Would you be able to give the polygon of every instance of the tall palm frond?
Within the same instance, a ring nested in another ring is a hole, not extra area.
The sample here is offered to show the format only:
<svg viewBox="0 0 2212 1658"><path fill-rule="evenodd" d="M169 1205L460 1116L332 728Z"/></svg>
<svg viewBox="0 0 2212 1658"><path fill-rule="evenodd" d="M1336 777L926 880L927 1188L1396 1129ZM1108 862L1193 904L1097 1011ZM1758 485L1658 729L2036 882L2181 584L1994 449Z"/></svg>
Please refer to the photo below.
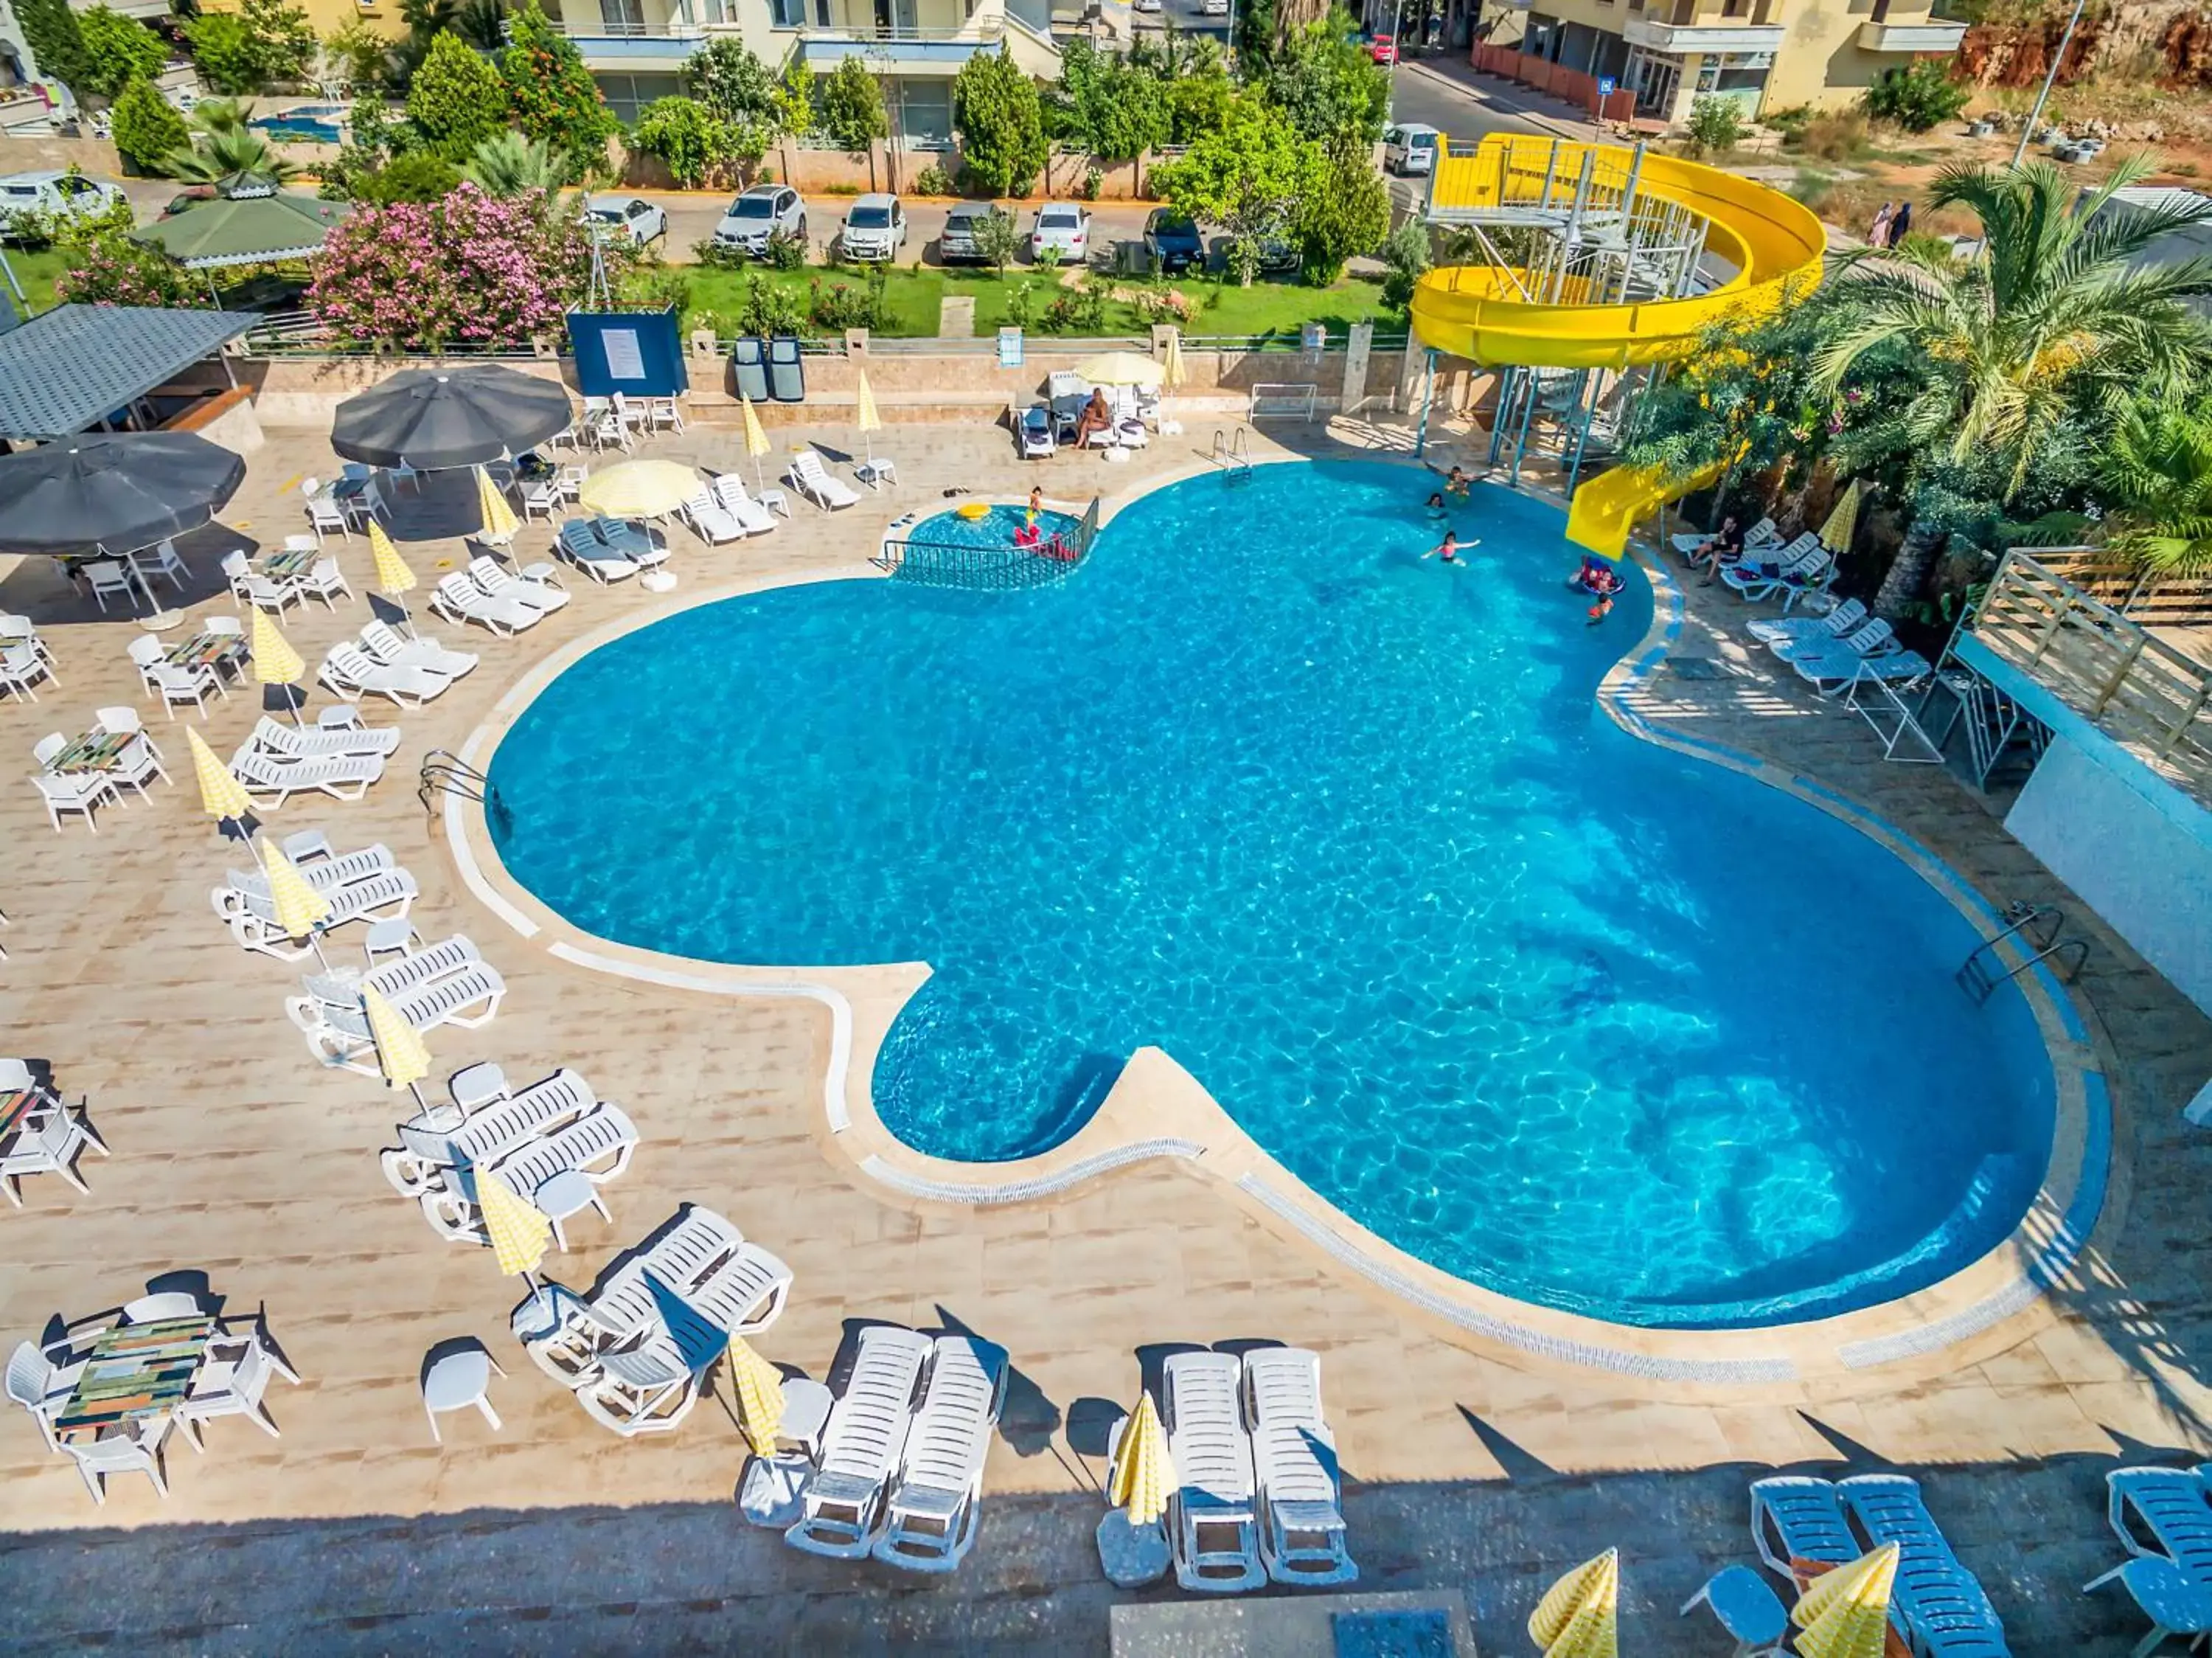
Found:
<svg viewBox="0 0 2212 1658"><path fill-rule="evenodd" d="M461 171L492 197L512 198L534 189L554 192L568 182L568 158L553 151L546 140L531 140L507 128L482 141Z"/></svg>
<svg viewBox="0 0 2212 1658"><path fill-rule="evenodd" d="M2164 575L2196 575L2212 571L2212 424L2186 410L2136 408L2116 424L2099 461L2099 483L2119 509L2112 518L2112 546L2147 570Z"/></svg>
<svg viewBox="0 0 2212 1658"><path fill-rule="evenodd" d="M280 185L297 176L300 168L277 155L262 135L244 124L242 117L234 122L222 122L204 131L196 143L173 149L157 163L158 170L165 175L188 183L216 184L240 174L256 174Z"/></svg>

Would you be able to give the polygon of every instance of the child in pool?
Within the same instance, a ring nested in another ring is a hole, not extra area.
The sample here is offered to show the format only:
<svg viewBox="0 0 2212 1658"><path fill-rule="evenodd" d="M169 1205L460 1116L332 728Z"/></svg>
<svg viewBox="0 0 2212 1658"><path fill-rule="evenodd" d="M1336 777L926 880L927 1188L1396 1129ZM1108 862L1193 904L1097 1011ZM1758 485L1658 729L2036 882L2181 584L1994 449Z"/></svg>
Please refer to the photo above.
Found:
<svg viewBox="0 0 2212 1658"><path fill-rule="evenodd" d="M1605 561L1593 555L1584 557L1579 570L1567 585L1593 596L1597 600L1587 612L1589 625L1595 625L1609 615L1615 596L1625 585L1620 575Z"/></svg>
<svg viewBox="0 0 2212 1658"><path fill-rule="evenodd" d="M1447 531L1439 545L1421 555L1423 560L1435 556L1444 564L1457 565L1461 563L1458 555L1462 548L1455 531ZM1467 551L1480 545L1480 538L1464 544Z"/></svg>

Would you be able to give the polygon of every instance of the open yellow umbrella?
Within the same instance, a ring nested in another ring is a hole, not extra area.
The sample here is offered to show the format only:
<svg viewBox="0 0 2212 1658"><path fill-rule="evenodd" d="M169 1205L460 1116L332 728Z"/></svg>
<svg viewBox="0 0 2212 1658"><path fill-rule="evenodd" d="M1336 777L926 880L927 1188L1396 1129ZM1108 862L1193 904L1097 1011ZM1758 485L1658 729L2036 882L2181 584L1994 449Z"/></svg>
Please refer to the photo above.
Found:
<svg viewBox="0 0 2212 1658"><path fill-rule="evenodd" d="M328 900L308 883L274 841L262 843L262 856L275 921L288 938L311 940L319 960L322 959L319 945L319 928L331 912Z"/></svg>
<svg viewBox="0 0 2212 1658"><path fill-rule="evenodd" d="M420 1096L416 1085L430 1070L430 1055L420 1033L392 1008L388 1000L372 984L362 991L362 1008L387 1087L396 1089L405 1086Z"/></svg>
<svg viewBox="0 0 2212 1658"><path fill-rule="evenodd" d="M1801 1658L1880 1658L1885 1649L1895 1576L1901 1551L1892 1542L1814 1579L1792 1610L1791 1617L1802 1629L1795 1645Z"/></svg>
<svg viewBox="0 0 2212 1658"><path fill-rule="evenodd" d="M254 681L265 686L282 686L292 692L305 673L304 661L285 639L269 614L257 608L252 611L250 626L250 643ZM287 705L301 722L300 707L305 698L288 696Z"/></svg>
<svg viewBox="0 0 2212 1658"><path fill-rule="evenodd" d="M473 1175L478 1208L501 1273L509 1275L533 1273L543 1259L552 1236L549 1217L514 1193L497 1173L479 1169Z"/></svg>
<svg viewBox="0 0 2212 1658"><path fill-rule="evenodd" d="M744 415L745 450L756 461L757 488L765 487L762 474L761 459L771 452L771 444L760 422L755 407L747 398L741 394L741 405Z"/></svg>
<svg viewBox="0 0 2212 1658"><path fill-rule="evenodd" d="M882 421L866 374L864 369L859 374L857 390L857 424L864 438L864 448L869 461L872 462L872 444L868 443L867 435L882 428Z"/></svg>
<svg viewBox="0 0 2212 1658"><path fill-rule="evenodd" d="M1167 387L1182 384L1187 376L1182 353L1180 328L1168 333L1164 355L1162 365L1162 384Z"/></svg>
<svg viewBox="0 0 2212 1658"><path fill-rule="evenodd" d="M1854 479L1837 503L1820 532L1820 541L1831 553L1840 558L1850 550L1861 501L1861 484Z"/></svg>
<svg viewBox="0 0 2212 1658"><path fill-rule="evenodd" d="M1111 1505L1125 1509L1131 1527L1153 1525L1159 1518L1176 1480L1164 1431L1149 1393L1141 1394L1138 1406L1125 1424L1117 1450L1109 1500Z"/></svg>
<svg viewBox="0 0 2212 1658"><path fill-rule="evenodd" d="M732 1334L728 1342L729 1367L741 1429L757 1454L770 1455L786 1408L781 1375L741 1338Z"/></svg>
<svg viewBox="0 0 2212 1658"><path fill-rule="evenodd" d="M1119 351L1095 356L1079 363L1073 371L1081 378L1094 384L1156 387L1163 383L1164 367L1152 357L1136 352Z"/></svg>
<svg viewBox="0 0 2212 1658"><path fill-rule="evenodd" d="M481 516L480 539L492 546L503 546L510 543L520 527L503 492L495 486L483 466L474 468Z"/></svg>
<svg viewBox="0 0 2212 1658"><path fill-rule="evenodd" d="M210 749L196 728L187 726L186 735L204 812L217 820L245 820L250 814L251 802L244 788Z"/></svg>
<svg viewBox="0 0 2212 1658"><path fill-rule="evenodd" d="M617 519L662 517L675 511L701 491L701 484L692 468L666 460L641 459L618 463L588 477L579 490L580 504L595 513Z"/></svg>
<svg viewBox="0 0 2212 1658"><path fill-rule="evenodd" d="M1618 1550L1610 1549L1563 1576L1547 1593L1527 1621L1528 1637L1550 1658L1613 1658L1617 1648L1617 1618L1620 1579Z"/></svg>

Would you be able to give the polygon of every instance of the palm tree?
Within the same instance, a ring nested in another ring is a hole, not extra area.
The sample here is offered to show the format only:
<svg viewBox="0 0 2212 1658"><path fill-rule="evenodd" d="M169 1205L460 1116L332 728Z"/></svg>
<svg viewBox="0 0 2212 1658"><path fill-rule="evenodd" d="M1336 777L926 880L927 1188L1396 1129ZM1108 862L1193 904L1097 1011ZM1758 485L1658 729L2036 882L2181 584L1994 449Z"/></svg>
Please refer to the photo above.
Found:
<svg viewBox="0 0 2212 1658"><path fill-rule="evenodd" d="M463 174L494 197L512 198L534 189L553 193L568 180L566 158L553 152L546 141L528 139L509 128L479 143L471 160L462 168Z"/></svg>
<svg viewBox="0 0 2212 1658"><path fill-rule="evenodd" d="M2089 409L2111 416L2140 396L2176 399L2212 370L2212 328L2185 302L2212 292L2212 259L2136 265L2151 243L2172 232L2212 220L2212 202L2201 198L2103 213L2115 192L2153 171L2151 157L2127 158L2104 183L2074 204L2075 187L2056 165L2043 161L1999 169L1953 165L1938 176L1931 201L1972 209L1982 224L1982 249L1969 260L1925 246L1884 250L1858 249L1833 262L1838 275L1825 300L1837 315L1832 335L1814 357L1816 387L1834 396L1858 363L1878 347L1899 347L1925 372L1886 428L1860 436L1897 451L1942 455L1957 466L1995 460L2005 477L2004 500L2016 497L2045 447L2069 416ZM1923 588L1946 537L1914 527L1884 581L1875 609L1887 616L1903 614Z"/></svg>
<svg viewBox="0 0 2212 1658"><path fill-rule="evenodd" d="M252 106L224 100L207 100L195 106L191 120L197 131L191 143L172 150L156 164L161 174L187 183L215 184L240 174L255 174L279 185L296 176L301 169L276 155L262 134L249 125Z"/></svg>
<svg viewBox="0 0 2212 1658"><path fill-rule="evenodd" d="M2193 576L2212 571L2212 426L2197 414L2184 409L2138 406L2116 425L2098 461L2100 490L2115 506L2110 544L2149 574Z"/></svg>
<svg viewBox="0 0 2212 1658"><path fill-rule="evenodd" d="M453 28L470 45L485 52L497 52L507 44L505 33L506 9L503 0L461 0L453 13Z"/></svg>

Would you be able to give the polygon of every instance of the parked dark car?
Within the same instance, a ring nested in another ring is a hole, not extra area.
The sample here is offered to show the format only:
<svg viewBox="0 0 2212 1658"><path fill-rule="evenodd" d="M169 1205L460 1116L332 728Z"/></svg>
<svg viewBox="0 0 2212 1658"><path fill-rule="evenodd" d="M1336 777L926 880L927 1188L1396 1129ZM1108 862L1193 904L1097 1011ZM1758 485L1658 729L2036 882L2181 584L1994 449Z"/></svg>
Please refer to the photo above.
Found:
<svg viewBox="0 0 2212 1658"><path fill-rule="evenodd" d="M1206 259L1205 247L1196 224L1188 217L1170 208L1155 209L1148 216L1142 239L1146 253L1156 267L1168 275L1182 274L1194 266L1203 267Z"/></svg>
<svg viewBox="0 0 2212 1658"><path fill-rule="evenodd" d="M1010 216L989 203L963 203L951 208L940 236L939 250L940 262L945 265L986 262L979 246L976 235L977 226L988 219Z"/></svg>

